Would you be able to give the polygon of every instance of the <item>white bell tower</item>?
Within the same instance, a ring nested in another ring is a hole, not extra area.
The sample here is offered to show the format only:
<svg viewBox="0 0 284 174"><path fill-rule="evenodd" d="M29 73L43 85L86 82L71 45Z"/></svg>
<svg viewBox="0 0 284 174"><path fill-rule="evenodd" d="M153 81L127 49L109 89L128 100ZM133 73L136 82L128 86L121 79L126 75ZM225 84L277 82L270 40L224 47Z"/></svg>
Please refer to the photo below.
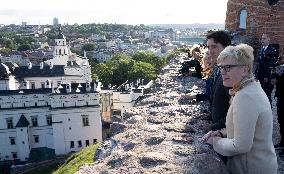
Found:
<svg viewBox="0 0 284 174"><path fill-rule="evenodd" d="M68 47L67 45L65 36L62 33L62 31L60 27L59 29L59 33L55 40L55 44L54 48L53 55L56 56L68 55L69 53Z"/></svg>

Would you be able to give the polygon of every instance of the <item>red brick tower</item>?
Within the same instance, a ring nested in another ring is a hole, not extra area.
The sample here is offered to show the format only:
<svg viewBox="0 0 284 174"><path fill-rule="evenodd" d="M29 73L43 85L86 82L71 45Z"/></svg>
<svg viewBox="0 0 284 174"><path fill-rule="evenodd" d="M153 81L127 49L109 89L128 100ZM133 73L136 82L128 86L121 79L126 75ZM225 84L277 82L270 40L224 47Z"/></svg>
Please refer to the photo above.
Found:
<svg viewBox="0 0 284 174"><path fill-rule="evenodd" d="M271 43L279 44L282 54L284 50L284 0L228 0L225 27L228 30L233 32L240 31L248 36L253 36L258 39L260 39L263 33L267 33L271 39Z"/></svg>

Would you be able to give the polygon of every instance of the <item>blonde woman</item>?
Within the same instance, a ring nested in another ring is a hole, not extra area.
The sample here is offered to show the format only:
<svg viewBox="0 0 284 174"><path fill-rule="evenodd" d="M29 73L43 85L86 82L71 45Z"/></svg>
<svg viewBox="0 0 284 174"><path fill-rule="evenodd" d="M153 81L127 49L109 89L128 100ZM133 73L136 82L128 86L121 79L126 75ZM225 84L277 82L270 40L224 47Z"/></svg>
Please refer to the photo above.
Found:
<svg viewBox="0 0 284 174"><path fill-rule="evenodd" d="M197 100L195 101L206 101L210 99L212 83L213 83L213 73L214 63L212 58L209 53L209 51L207 51L204 56L202 61L203 63L203 78L205 81L205 92L200 94L195 95L187 94L183 96L182 97L182 98L186 98L190 100L195 99Z"/></svg>
<svg viewBox="0 0 284 174"><path fill-rule="evenodd" d="M260 83L255 80L252 73L253 61L253 48L245 44L241 44L239 45L226 47L220 54L217 61L220 68L224 86L232 88L230 92L231 96L231 104L227 113L226 122L226 128L218 131L211 131L203 137L203 141L213 145L214 150L220 154L228 157L227 164L230 173L237 174L277 174L277 160L274 147L272 141L272 136L273 118L269 100L265 93L261 87Z"/></svg>

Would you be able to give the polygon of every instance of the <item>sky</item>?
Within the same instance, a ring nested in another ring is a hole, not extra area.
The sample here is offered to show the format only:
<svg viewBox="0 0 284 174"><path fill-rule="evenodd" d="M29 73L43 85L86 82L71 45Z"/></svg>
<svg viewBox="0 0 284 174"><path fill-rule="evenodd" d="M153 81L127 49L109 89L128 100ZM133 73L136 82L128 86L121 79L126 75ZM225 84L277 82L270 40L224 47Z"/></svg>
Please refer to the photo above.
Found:
<svg viewBox="0 0 284 174"><path fill-rule="evenodd" d="M60 24L68 23L69 24L107 23L128 24L171 24L210 23L225 23L227 3L228 0L44 0L6 0L1 1L0 12L0 24L20 24L23 22L27 22L27 24L44 25L53 23L53 18L57 17Z"/></svg>

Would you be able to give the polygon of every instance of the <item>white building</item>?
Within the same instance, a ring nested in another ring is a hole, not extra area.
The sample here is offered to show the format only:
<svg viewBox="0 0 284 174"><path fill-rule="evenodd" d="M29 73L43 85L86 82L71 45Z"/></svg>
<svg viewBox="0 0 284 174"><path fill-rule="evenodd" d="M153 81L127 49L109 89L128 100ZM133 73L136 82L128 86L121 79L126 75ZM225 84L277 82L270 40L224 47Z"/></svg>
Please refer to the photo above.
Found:
<svg viewBox="0 0 284 174"><path fill-rule="evenodd" d="M64 35L60 32L59 36L56 40L56 45L54 48L54 58L35 66L30 63L26 66L18 66L14 63L8 62L0 64L0 161L14 160L27 161L32 161L37 157L43 157L64 154L73 151L77 151L87 146L102 140L102 128L100 98L99 94L100 88L100 83L91 82L91 68L86 58L80 58L70 52L67 46Z"/></svg>
<svg viewBox="0 0 284 174"><path fill-rule="evenodd" d="M28 83L31 89L45 88L48 82L53 87L57 87L61 84L76 83L83 83L92 81L91 74L91 67L86 56L80 57L75 54L71 53L71 52L66 42L65 36L61 33L61 29L58 36L55 40L56 44L53 49L53 59L42 62L38 65L34 65L30 62L28 62L27 66L17 66L11 65L6 73L3 72L2 74L5 78L0 79L0 90L25 89L25 85ZM4 64L1 64L3 71L8 68L3 68ZM9 84L9 86L3 86L3 84ZM10 63L5 63L6 66Z"/></svg>
<svg viewBox="0 0 284 174"><path fill-rule="evenodd" d="M134 105L140 97L144 95L144 90L149 88L153 85L153 81L144 82L144 79L138 79L135 83L133 82L129 84L124 84L117 88L118 89L113 89L101 90L100 95L101 95L102 113L103 120L106 122L121 121L123 120L123 116L126 111L126 109L133 107Z"/></svg>
<svg viewBox="0 0 284 174"><path fill-rule="evenodd" d="M53 59L51 59L44 62L49 65L52 63L54 65L66 65L67 62L70 61L76 62L79 65L88 65L88 61L86 58L86 56L82 57L79 56L75 54L70 51L70 47L67 43L65 36L62 33L61 28L57 37L55 40L55 45L53 49Z"/></svg>
<svg viewBox="0 0 284 174"><path fill-rule="evenodd" d="M132 89L134 90L118 91L113 91L113 99L112 114L113 118L115 116L122 116L121 118L123 121L123 115L126 111L127 108L133 107L136 101L139 97L143 95L143 89Z"/></svg>
<svg viewBox="0 0 284 174"><path fill-rule="evenodd" d="M49 88L43 89L4 90L0 91L0 142L0 161L18 159L21 161L31 160L31 154L38 149L48 149L56 155L63 154L73 151L77 151L87 146L102 140L102 134L101 111L99 101L98 84L89 82L84 84L66 84L54 89Z"/></svg>
<svg viewBox="0 0 284 174"><path fill-rule="evenodd" d="M16 83L15 76L11 75L10 69L9 68L6 64L2 63L0 65L0 90L14 90L16 89L15 86ZM15 66L17 66L16 64Z"/></svg>
<svg viewBox="0 0 284 174"><path fill-rule="evenodd" d="M49 84L53 87L57 87L61 84L76 83L84 83L87 81L91 82L91 72L90 68L76 64L75 62L69 61L66 66L62 65L47 65L41 62L40 66L32 66L32 63L28 66L24 66L18 67L13 63L11 68L3 68L4 66L7 67L8 63L5 64L1 63L0 67L3 72L0 79L0 90L6 90L25 89L28 84L31 89L46 88ZM13 71L9 69L14 69ZM6 69L6 72L3 71Z"/></svg>
<svg viewBox="0 0 284 174"><path fill-rule="evenodd" d="M177 46L172 44L167 44L169 45L165 45L161 46L161 53L166 53L170 51L175 51L177 48Z"/></svg>
<svg viewBox="0 0 284 174"><path fill-rule="evenodd" d="M151 39L155 40L159 40L165 38L172 38L173 36L172 32L170 32L166 30L154 30L156 31L151 31L150 34Z"/></svg>
<svg viewBox="0 0 284 174"><path fill-rule="evenodd" d="M107 38L103 35L96 34L92 34L89 38L90 40L94 41L103 40L101 39L105 40Z"/></svg>
<svg viewBox="0 0 284 174"><path fill-rule="evenodd" d="M100 93L100 102L102 110L103 135L103 139L109 138L111 134L110 129L110 124L112 124L112 122L120 122L124 120L124 114L126 111L126 109L133 107L137 100L140 96L143 96L143 89L138 89L118 90L109 89L107 90L102 90Z"/></svg>
<svg viewBox="0 0 284 174"><path fill-rule="evenodd" d="M30 61L26 58L25 58L20 54L15 53L15 54L10 55L9 57L3 56L0 55L1 64L2 63L11 62L15 63L20 66L22 66L27 65Z"/></svg>
<svg viewBox="0 0 284 174"><path fill-rule="evenodd" d="M115 54L115 52L109 51L105 50L107 51L101 51L97 50L99 51L94 51L93 55L93 59L96 60L100 63L104 63L112 59L112 58Z"/></svg>

